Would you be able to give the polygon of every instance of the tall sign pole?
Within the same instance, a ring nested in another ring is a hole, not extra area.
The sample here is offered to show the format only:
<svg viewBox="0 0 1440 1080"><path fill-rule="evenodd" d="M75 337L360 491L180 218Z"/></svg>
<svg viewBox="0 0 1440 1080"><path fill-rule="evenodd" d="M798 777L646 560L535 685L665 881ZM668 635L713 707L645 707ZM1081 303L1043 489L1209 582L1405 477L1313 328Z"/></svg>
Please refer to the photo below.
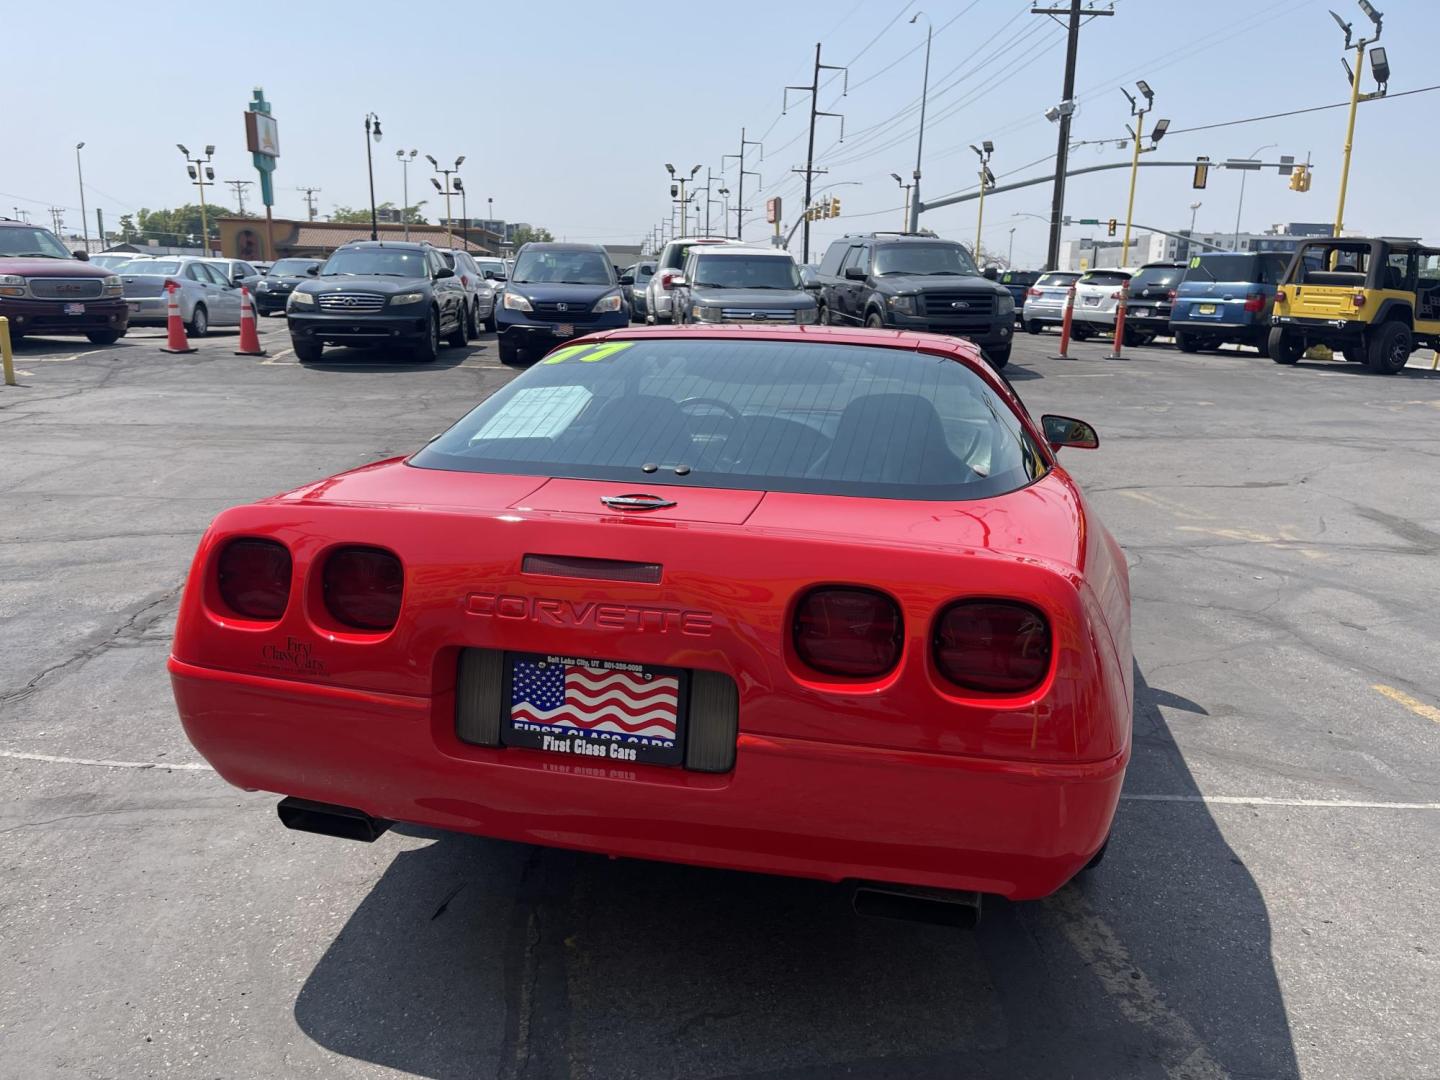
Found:
<svg viewBox="0 0 1440 1080"><path fill-rule="evenodd" d="M259 175L262 202L265 206L266 226L266 257L273 262L276 258L272 210L274 199L273 174L279 154L278 126L271 113L270 103L265 100L263 89L256 87L245 115L247 147L252 154L252 161Z"/></svg>

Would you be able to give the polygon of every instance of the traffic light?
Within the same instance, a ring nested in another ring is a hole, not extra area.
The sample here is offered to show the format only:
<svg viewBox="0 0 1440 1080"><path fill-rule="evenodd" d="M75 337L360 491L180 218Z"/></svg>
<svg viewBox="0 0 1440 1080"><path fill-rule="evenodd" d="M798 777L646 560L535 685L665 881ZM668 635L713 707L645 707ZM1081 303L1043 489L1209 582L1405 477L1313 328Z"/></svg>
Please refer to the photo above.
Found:
<svg viewBox="0 0 1440 1080"><path fill-rule="evenodd" d="M839 217L841 213L841 200L837 197L832 197L830 201L829 212L829 217Z"/></svg>
<svg viewBox="0 0 1440 1080"><path fill-rule="evenodd" d="M1206 187L1210 160L1208 156L1201 156L1196 159L1192 184L1192 187L1196 189L1203 189Z"/></svg>
<svg viewBox="0 0 1440 1080"><path fill-rule="evenodd" d="M1108 236L1112 237L1116 235L1118 222L1116 218L1112 218L1108 220L1107 227Z"/></svg>
<svg viewBox="0 0 1440 1080"><path fill-rule="evenodd" d="M1311 180L1308 166L1298 164L1291 173L1289 187L1294 191L1304 192L1310 190Z"/></svg>

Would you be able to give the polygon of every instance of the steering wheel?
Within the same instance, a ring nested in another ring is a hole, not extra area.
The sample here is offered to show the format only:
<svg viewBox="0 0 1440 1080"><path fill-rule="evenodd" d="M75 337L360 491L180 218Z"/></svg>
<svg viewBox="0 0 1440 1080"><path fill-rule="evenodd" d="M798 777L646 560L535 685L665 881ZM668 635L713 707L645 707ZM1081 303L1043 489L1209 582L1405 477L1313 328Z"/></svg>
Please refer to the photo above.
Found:
<svg viewBox="0 0 1440 1080"><path fill-rule="evenodd" d="M683 410L687 410L693 407L706 406L717 409L723 413L733 424L743 421L743 415L728 403L713 397L695 396L678 401L678 407Z"/></svg>

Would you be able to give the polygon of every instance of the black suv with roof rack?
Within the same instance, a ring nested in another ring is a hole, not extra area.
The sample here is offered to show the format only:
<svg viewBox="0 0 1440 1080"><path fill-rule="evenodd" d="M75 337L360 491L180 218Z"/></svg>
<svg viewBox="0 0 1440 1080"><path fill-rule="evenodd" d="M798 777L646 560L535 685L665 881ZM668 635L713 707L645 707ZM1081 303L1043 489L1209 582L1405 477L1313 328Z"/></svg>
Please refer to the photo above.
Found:
<svg viewBox="0 0 1440 1080"><path fill-rule="evenodd" d="M326 344L355 345L395 344L408 347L418 361L434 361L442 338L454 347L464 347L470 339L465 288L437 249L423 242L353 241L340 247L291 292L285 308L293 347L298 361L318 362Z"/></svg>
<svg viewBox="0 0 1440 1080"><path fill-rule="evenodd" d="M918 330L966 338L980 347L993 367L1002 368L1010 359L1014 331L1015 303L1010 291L978 270L968 249L957 242L916 234L875 232L849 235L831 243L817 271L820 322L828 324Z"/></svg>
<svg viewBox="0 0 1440 1080"><path fill-rule="evenodd" d="M88 264L88 254L68 251L58 237L48 229L28 223L0 217L0 315L8 319L12 342L29 335L83 335L95 344L108 345L123 337L128 327L129 308L123 296L121 279L109 270Z"/></svg>

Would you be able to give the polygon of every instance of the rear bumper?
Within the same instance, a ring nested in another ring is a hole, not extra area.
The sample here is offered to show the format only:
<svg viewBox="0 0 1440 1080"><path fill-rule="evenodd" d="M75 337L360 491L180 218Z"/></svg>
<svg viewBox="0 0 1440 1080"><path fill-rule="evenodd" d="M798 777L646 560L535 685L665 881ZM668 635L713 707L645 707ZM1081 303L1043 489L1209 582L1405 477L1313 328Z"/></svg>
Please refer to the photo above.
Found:
<svg viewBox="0 0 1440 1080"><path fill-rule="evenodd" d="M1178 319L1172 318L1169 322L1170 333L1188 333L1218 337L1230 342L1253 341L1266 337L1269 328L1267 324L1225 322L1206 319Z"/></svg>
<svg viewBox="0 0 1440 1080"><path fill-rule="evenodd" d="M65 314L67 302L6 298L0 301L0 315L8 319L12 332L22 334L51 335L80 335L94 332L113 331L124 332L130 322L130 308L123 299L74 301L83 306L83 313L76 315Z"/></svg>
<svg viewBox="0 0 1440 1080"><path fill-rule="evenodd" d="M1342 336L1358 336L1364 334L1372 324L1359 320L1337 318L1331 319L1285 315L1277 315L1272 317L1272 324L1277 327L1300 330L1309 333Z"/></svg>
<svg viewBox="0 0 1440 1080"><path fill-rule="evenodd" d="M1054 765L896 751L740 733L735 770L722 776L655 767L609 766L586 757L573 764L533 750L477 748L455 738L451 700L379 694L196 667L171 658L168 670L187 737L225 779L236 786L355 807L377 817L521 842L621 856L838 881L856 879L985 892L1022 900L1048 895L1072 877L1104 842L1117 804L1129 751L1098 763Z"/></svg>

